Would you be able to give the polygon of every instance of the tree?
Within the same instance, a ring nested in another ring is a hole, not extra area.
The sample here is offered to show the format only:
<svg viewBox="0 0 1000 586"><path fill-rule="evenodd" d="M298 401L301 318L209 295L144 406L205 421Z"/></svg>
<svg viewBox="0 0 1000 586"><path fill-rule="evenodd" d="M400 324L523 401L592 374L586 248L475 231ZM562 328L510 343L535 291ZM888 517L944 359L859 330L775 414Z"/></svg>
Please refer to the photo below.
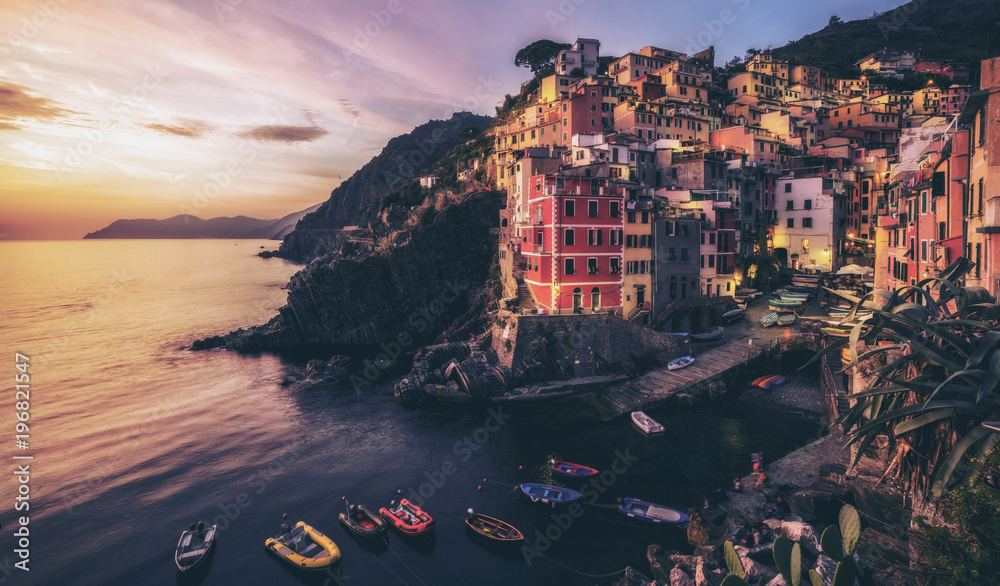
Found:
<svg viewBox="0 0 1000 586"><path fill-rule="evenodd" d="M842 23L842 21L840 17L836 15L834 15L829 18L828 26L834 26Z"/></svg>
<svg viewBox="0 0 1000 586"><path fill-rule="evenodd" d="M859 445L855 463L880 434L889 438L894 454L884 476L897 478L907 490L941 496L958 474L970 481L975 481L979 472L965 463L970 454L981 461L1000 437L981 423L1000 419L1000 313L995 301L982 287L962 287L956 284L974 264L961 257L942 271L942 278L929 278L893 291L877 290L861 298L837 293L855 305L847 320L859 310L870 311L873 317L854 327L849 337L828 345L819 354L849 349L851 362L846 369L862 368L870 382L849 396L855 405L837 421L850 435L850 443ZM864 342L866 350L859 355L858 342Z"/></svg>
<svg viewBox="0 0 1000 586"><path fill-rule="evenodd" d="M559 43L546 39L542 39L531 43L519 50L515 55L514 64L519 67L529 68L538 78L554 71L554 62L559 52L570 48L571 44Z"/></svg>

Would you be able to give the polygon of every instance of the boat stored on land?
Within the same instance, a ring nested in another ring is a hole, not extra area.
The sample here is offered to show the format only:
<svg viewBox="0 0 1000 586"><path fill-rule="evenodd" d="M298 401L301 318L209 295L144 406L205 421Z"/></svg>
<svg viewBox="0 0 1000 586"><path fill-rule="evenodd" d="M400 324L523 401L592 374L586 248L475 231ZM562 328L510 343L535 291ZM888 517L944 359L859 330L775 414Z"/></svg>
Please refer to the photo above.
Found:
<svg viewBox="0 0 1000 586"><path fill-rule="evenodd" d="M519 486L520 490L534 502L540 502L548 504L560 504L572 502L581 498L582 494L580 492L566 488L536 483L524 483Z"/></svg>
<svg viewBox="0 0 1000 586"><path fill-rule="evenodd" d="M478 535L494 541L503 542L518 542L523 540L523 534L516 528L512 525L501 520L488 516L476 513L471 509L469 509L470 517L466 519L467 526Z"/></svg>
<svg viewBox="0 0 1000 586"><path fill-rule="evenodd" d="M664 432L664 427L642 411L635 411L631 413L631 418L634 424L647 434L654 434Z"/></svg>
<svg viewBox="0 0 1000 586"><path fill-rule="evenodd" d="M690 356L684 356L669 362L667 366L668 370L677 370L688 366L696 360Z"/></svg>
<svg viewBox="0 0 1000 586"><path fill-rule="evenodd" d="M193 524L187 530L182 532L175 553L175 562L179 571L184 572L192 572L202 566L209 558L215 543L217 532L217 525L206 528L200 520L197 525Z"/></svg>
<svg viewBox="0 0 1000 586"><path fill-rule="evenodd" d="M697 334L691 334L690 337L696 341L710 341L720 339L723 335L725 329L719 325L717 328L711 331Z"/></svg>
<svg viewBox="0 0 1000 586"><path fill-rule="evenodd" d="M560 475L573 478L585 478L596 475L599 471L591 467L564 461L553 460L551 467L552 471Z"/></svg>
<svg viewBox="0 0 1000 586"><path fill-rule="evenodd" d="M795 313L784 313L778 316L778 325L784 326L788 326L793 325L797 318L797 316Z"/></svg>
<svg viewBox="0 0 1000 586"><path fill-rule="evenodd" d="M722 317L728 322L730 323L740 319L746 314L746 310L745 305L744 307L724 313Z"/></svg>
<svg viewBox="0 0 1000 586"><path fill-rule="evenodd" d="M401 498L398 502L394 500L390 502L390 506L380 508L379 513L390 525L404 535L413 536L423 535L433 530L434 524L432 517L420 508L405 498Z"/></svg>
<svg viewBox="0 0 1000 586"><path fill-rule="evenodd" d="M773 312L766 315L761 318L760 322L763 327L769 327L777 323L778 318L778 314Z"/></svg>
<svg viewBox="0 0 1000 586"><path fill-rule="evenodd" d="M622 503L619 507L619 511L624 515L641 521L658 524L674 524L685 523L689 521L689 517L685 513L671 508L629 497L625 497Z"/></svg>
<svg viewBox="0 0 1000 586"><path fill-rule="evenodd" d="M265 547L291 566L306 570L325 570L341 559L341 553L338 546L327 536L300 520L294 528L290 528L287 523L282 526L283 533L277 536L266 540Z"/></svg>

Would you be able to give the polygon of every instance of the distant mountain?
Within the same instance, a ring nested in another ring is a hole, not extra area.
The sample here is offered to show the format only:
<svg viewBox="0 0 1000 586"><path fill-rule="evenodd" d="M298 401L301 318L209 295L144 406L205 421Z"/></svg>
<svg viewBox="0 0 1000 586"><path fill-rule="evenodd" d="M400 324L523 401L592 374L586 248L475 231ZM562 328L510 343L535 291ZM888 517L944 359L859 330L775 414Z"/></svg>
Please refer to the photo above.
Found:
<svg viewBox="0 0 1000 586"><path fill-rule="evenodd" d="M250 239L280 239L293 228L298 221L308 213L317 210L319 203L307 209L287 215L280 219L257 219L244 216L211 218L207 220L186 214L179 215L162 220L148 219L126 219L118 220L104 228L86 235L83 239L190 239L213 238Z"/></svg>
<svg viewBox="0 0 1000 586"><path fill-rule="evenodd" d="M977 70L980 60L998 55L1000 47L1000 2L977 0L954 0L947 2L932 2L928 0L914 0L896 8L867 19L833 23L822 29L771 51L772 55L789 60L793 64L808 64L827 70L836 75L856 74L854 63L873 52L886 48L912 51L926 58L941 58L964 62Z"/></svg>

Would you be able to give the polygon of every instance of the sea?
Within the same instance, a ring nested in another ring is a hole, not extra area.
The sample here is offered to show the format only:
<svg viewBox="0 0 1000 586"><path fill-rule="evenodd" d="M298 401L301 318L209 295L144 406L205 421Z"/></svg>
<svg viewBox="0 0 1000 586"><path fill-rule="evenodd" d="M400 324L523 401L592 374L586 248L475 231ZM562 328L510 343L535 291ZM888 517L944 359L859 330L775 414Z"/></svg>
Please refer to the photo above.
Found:
<svg viewBox="0 0 1000 586"><path fill-rule="evenodd" d="M193 340L267 322L285 302L287 280L303 267L281 259L255 256L276 242L245 240L88 240L0 243L0 339L7 375L0 415L0 580L3 585L252 585L611 584L629 564L648 574L647 545L690 551L682 528L645 525L618 514L618 499L633 497L685 510L749 472L752 451L772 460L811 441L821 431L816 424L787 417L731 396L714 403L650 411L667 429L659 438L643 435L626 418L581 421L545 415L564 410L563 404L434 408L404 407L392 394L392 373L363 388L303 380L305 357L189 350ZM337 521L347 499L375 510L404 495L420 504L437 522L431 538L415 539L393 534L360 541ZM344 556L336 570L305 575L266 553L264 541L278 533L285 514L292 523L302 520L334 539ZM180 532L199 520L219 526L217 548L203 571L194 576L179 575L172 559ZM526 534L526 546L499 547L476 538L464 527L469 509L505 520ZM556 483L583 491L582 504L572 508L530 502L514 488L522 482ZM603 471L586 484L554 478L548 463L555 458L585 464Z"/></svg>

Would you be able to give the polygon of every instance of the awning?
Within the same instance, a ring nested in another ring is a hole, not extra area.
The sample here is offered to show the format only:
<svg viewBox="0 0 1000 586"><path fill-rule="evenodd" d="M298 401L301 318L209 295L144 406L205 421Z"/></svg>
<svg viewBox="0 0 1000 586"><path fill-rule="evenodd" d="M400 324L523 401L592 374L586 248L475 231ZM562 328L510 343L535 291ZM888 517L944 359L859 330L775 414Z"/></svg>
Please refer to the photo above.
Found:
<svg viewBox="0 0 1000 586"><path fill-rule="evenodd" d="M961 124L968 124L973 122L977 113L988 98L989 94L989 90L979 90L970 94L957 121Z"/></svg>

